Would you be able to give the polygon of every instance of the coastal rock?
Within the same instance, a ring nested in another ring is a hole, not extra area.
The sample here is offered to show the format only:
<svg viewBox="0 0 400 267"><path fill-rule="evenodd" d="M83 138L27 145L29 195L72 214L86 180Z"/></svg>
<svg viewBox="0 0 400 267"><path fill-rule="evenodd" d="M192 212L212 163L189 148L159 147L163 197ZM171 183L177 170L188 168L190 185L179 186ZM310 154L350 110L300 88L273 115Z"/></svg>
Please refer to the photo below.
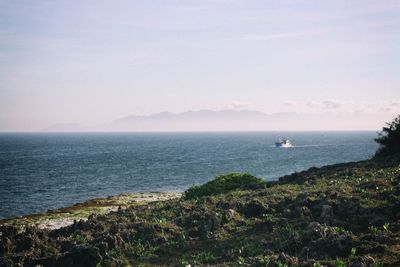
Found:
<svg viewBox="0 0 400 267"><path fill-rule="evenodd" d="M368 255L364 255L366 256L358 256L354 262L349 266L351 267L371 267L375 266L375 262L374 258Z"/></svg>
<svg viewBox="0 0 400 267"><path fill-rule="evenodd" d="M75 246L75 242L71 240L63 240L60 242L61 252L66 252L70 250Z"/></svg>
<svg viewBox="0 0 400 267"><path fill-rule="evenodd" d="M125 247L125 243L124 241L119 234L115 234L117 235L107 235L105 239L105 241L108 245L109 250L110 249L123 248Z"/></svg>
<svg viewBox="0 0 400 267"><path fill-rule="evenodd" d="M106 259L105 259L102 264L102 266L107 267L116 267L120 266L119 262L117 262L119 261L111 257L110 257Z"/></svg>
<svg viewBox="0 0 400 267"><path fill-rule="evenodd" d="M3 254L11 252L11 249L12 245L11 240L7 237L2 237L0 240L0 256L5 255Z"/></svg>
<svg viewBox="0 0 400 267"><path fill-rule="evenodd" d="M70 266L81 267L96 267L98 264L102 259L99 248L92 246L77 246L79 247L75 247L70 251L72 252L67 253L61 257L57 260L57 266L64 267Z"/></svg>
<svg viewBox="0 0 400 267"><path fill-rule="evenodd" d="M142 240L147 241L151 241L155 239L156 235L156 230L154 224L146 223L137 223L135 229L137 232L138 237Z"/></svg>
<svg viewBox="0 0 400 267"><path fill-rule="evenodd" d="M115 234L119 232L120 230L121 232L121 229L120 224L117 224L115 223L111 225L110 230L109 229L110 234Z"/></svg>
<svg viewBox="0 0 400 267"><path fill-rule="evenodd" d="M241 215L240 217L240 214L233 209L228 209L226 213L226 217L230 220L236 220L240 219Z"/></svg>
<svg viewBox="0 0 400 267"><path fill-rule="evenodd" d="M0 237L6 236L11 238L12 237L16 236L18 233L18 228L14 226L7 225L3 225L1 226L0 227Z"/></svg>
<svg viewBox="0 0 400 267"><path fill-rule="evenodd" d="M322 205L322 209L321 214L319 219L326 224L331 223L333 219L333 209L331 205Z"/></svg>
<svg viewBox="0 0 400 267"><path fill-rule="evenodd" d="M302 206L300 209L301 209L301 217L305 219L308 219L312 218L312 214L310 209L306 206Z"/></svg>
<svg viewBox="0 0 400 267"><path fill-rule="evenodd" d="M96 247L99 249L100 255L104 256L104 254L105 256L108 250L109 250L108 243L104 242L103 242L96 244Z"/></svg>
<svg viewBox="0 0 400 267"><path fill-rule="evenodd" d="M243 214L245 214L246 217L257 217L267 213L269 207L258 200L253 200L243 206L241 210Z"/></svg>
<svg viewBox="0 0 400 267"><path fill-rule="evenodd" d="M400 201L398 201L394 203L392 207L392 214L393 214L395 219L399 220L400 218ZM399 187L400 189L400 186Z"/></svg>
<svg viewBox="0 0 400 267"><path fill-rule="evenodd" d="M127 243L131 243L134 242L137 232L135 230L129 229L131 230L126 230L120 233L120 235L123 241Z"/></svg>
<svg viewBox="0 0 400 267"><path fill-rule="evenodd" d="M279 261L284 264L288 266L292 266L297 264L297 260L294 258L289 256L282 252L283 253L280 253L277 259Z"/></svg>
<svg viewBox="0 0 400 267"><path fill-rule="evenodd" d="M340 256L344 257L347 256L352 247L353 242L352 235L346 231L342 231L338 232L335 227L331 227L326 225L322 225L317 222L310 222L307 228L306 236L303 238L303 242L309 249L303 249L300 256L304 259L308 259L309 257L319 259L327 257L336 256Z"/></svg>
<svg viewBox="0 0 400 267"><path fill-rule="evenodd" d="M229 201L221 199L217 202L216 207L224 210L235 209L237 208L237 202L233 201Z"/></svg>
<svg viewBox="0 0 400 267"><path fill-rule="evenodd" d="M210 218L206 226L206 232L213 231L214 231L220 228L222 224L222 215L218 213L213 213Z"/></svg>
<svg viewBox="0 0 400 267"><path fill-rule="evenodd" d="M4 258L0 257L0 267L9 267L16 266L12 260L8 258Z"/></svg>
<svg viewBox="0 0 400 267"><path fill-rule="evenodd" d="M34 248L35 240L34 236L30 235L25 235L20 238L16 244L16 252L28 251Z"/></svg>
<svg viewBox="0 0 400 267"><path fill-rule="evenodd" d="M41 266L42 267L56 266L57 259L55 258L57 257L46 257L42 258L36 259L31 262L31 265L37 267Z"/></svg>
<svg viewBox="0 0 400 267"><path fill-rule="evenodd" d="M313 240L325 237L325 230L323 226L320 223L316 222L312 222L308 224L307 231L307 237L311 240Z"/></svg>

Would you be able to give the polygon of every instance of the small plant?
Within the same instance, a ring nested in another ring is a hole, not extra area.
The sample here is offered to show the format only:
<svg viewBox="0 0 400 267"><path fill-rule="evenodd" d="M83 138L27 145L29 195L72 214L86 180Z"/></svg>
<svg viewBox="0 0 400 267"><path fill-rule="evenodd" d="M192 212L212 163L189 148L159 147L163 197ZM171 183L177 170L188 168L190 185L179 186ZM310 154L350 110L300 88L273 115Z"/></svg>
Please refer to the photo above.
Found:
<svg viewBox="0 0 400 267"><path fill-rule="evenodd" d="M315 262L313 265L313 267L322 267L320 263L319 262Z"/></svg>
<svg viewBox="0 0 400 267"><path fill-rule="evenodd" d="M371 233L375 235L379 234L379 229L375 226L371 226L373 225L369 226L368 228L370 232Z"/></svg>
<svg viewBox="0 0 400 267"><path fill-rule="evenodd" d="M352 248L350 252L349 260L348 258L349 263L353 263L354 262L356 258L355 256L356 252L356 248Z"/></svg>
<svg viewBox="0 0 400 267"><path fill-rule="evenodd" d="M85 235L80 234L76 234L72 237L77 241L82 243L86 241L87 241L87 239Z"/></svg>
<svg viewBox="0 0 400 267"><path fill-rule="evenodd" d="M340 259L336 259L335 265L337 266L335 267L345 267L345 262L344 261Z"/></svg>
<svg viewBox="0 0 400 267"><path fill-rule="evenodd" d="M243 265L245 262L245 261L244 257L240 256L238 257L238 261L237 261L239 265Z"/></svg>
<svg viewBox="0 0 400 267"><path fill-rule="evenodd" d="M381 260L378 259L374 262L373 267L383 267L383 265Z"/></svg>
<svg viewBox="0 0 400 267"><path fill-rule="evenodd" d="M269 257L265 256L259 256L257 257L256 258L256 265L259 266L268 266L270 264L271 260Z"/></svg>
<svg viewBox="0 0 400 267"><path fill-rule="evenodd" d="M345 229L342 227L334 227L334 230L338 233L340 234L345 232Z"/></svg>
<svg viewBox="0 0 400 267"><path fill-rule="evenodd" d="M170 242L170 244L177 248L181 248L185 247L187 242L185 234L182 234L180 235L174 240Z"/></svg>
<svg viewBox="0 0 400 267"><path fill-rule="evenodd" d="M119 251L118 250L114 248L115 249L112 249L106 252L106 255L110 257L116 257L119 253Z"/></svg>
<svg viewBox="0 0 400 267"><path fill-rule="evenodd" d="M129 256L134 258L141 259L146 259L150 258L154 255L157 248L158 247L152 246L148 243L143 243L139 240L131 243L130 242L131 246L129 248Z"/></svg>
<svg viewBox="0 0 400 267"><path fill-rule="evenodd" d="M389 232L390 230L390 223L385 223L383 226L383 228L385 232Z"/></svg>
<svg viewBox="0 0 400 267"><path fill-rule="evenodd" d="M239 253L244 256L247 257L253 257L262 254L264 250L263 246L260 243L252 241L243 241L245 242L241 242L241 246L239 250Z"/></svg>
<svg viewBox="0 0 400 267"><path fill-rule="evenodd" d="M179 261L179 265L183 267L190 266L190 264L189 260L187 256L183 256Z"/></svg>
<svg viewBox="0 0 400 267"><path fill-rule="evenodd" d="M203 263L211 263L215 262L217 258L212 252L206 251L205 252L201 252L197 254L194 255L193 258L196 261Z"/></svg>

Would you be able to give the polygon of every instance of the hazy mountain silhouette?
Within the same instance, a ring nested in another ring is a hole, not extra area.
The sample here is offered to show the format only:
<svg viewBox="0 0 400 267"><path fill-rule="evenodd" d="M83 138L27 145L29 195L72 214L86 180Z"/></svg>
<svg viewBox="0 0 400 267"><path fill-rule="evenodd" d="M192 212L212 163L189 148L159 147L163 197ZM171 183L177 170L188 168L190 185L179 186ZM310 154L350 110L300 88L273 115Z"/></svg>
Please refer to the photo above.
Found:
<svg viewBox="0 0 400 267"><path fill-rule="evenodd" d="M382 120L381 116L370 114L342 114L328 113L314 114L287 112L267 114L262 112L250 110L200 110L196 111L188 111L180 113L162 112L146 116L132 115L117 119L111 123L90 127L86 127L76 124L60 124L47 128L46 131L133 131L137 132L144 131L283 131L287 130L291 131L302 130L376 130L374 125L380 125Z"/></svg>
<svg viewBox="0 0 400 267"><path fill-rule="evenodd" d="M135 131L139 130L146 131L199 131L252 130L260 130L265 128L265 123L276 123L281 119L285 117L290 118L297 115L293 113L266 114L258 111L244 110L222 110L218 111L208 110L200 110L198 111L189 111L181 113L177 113L163 112L147 116L129 116L118 119L109 125L110 130L128 130Z"/></svg>

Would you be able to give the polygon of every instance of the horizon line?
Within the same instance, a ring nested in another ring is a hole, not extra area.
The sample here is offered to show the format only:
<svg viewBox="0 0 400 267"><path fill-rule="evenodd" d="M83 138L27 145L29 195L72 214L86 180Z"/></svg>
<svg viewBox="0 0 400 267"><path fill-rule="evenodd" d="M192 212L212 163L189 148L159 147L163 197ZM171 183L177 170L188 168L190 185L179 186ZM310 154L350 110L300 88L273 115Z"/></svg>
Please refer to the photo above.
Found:
<svg viewBox="0 0 400 267"><path fill-rule="evenodd" d="M355 130L214 130L184 131L186 130L171 131L165 130L167 131L0 131L0 134L21 134L25 133L38 134L71 134L76 133L80 134L101 133L267 133L290 132L298 132L296 133L303 132L379 132L382 130L362 129Z"/></svg>

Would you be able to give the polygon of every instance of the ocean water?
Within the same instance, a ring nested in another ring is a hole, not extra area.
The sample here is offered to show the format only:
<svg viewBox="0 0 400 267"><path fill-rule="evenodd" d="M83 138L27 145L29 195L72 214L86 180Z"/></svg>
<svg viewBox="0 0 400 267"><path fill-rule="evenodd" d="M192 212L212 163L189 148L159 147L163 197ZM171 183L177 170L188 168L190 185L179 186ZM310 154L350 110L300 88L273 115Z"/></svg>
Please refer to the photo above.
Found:
<svg viewBox="0 0 400 267"><path fill-rule="evenodd" d="M273 180L283 175L317 166L367 159L373 155L377 148L373 140L376 132L299 132L279 133L282 137L289 138L296 146L292 148L275 148L274 143L278 137L278 133L270 132L258 133L108 133L0 134L0 218L4 218L45 211L62 207L96 197L103 197L127 192L182 191L194 184L205 183L215 176L228 172L247 172L268 180Z"/></svg>

